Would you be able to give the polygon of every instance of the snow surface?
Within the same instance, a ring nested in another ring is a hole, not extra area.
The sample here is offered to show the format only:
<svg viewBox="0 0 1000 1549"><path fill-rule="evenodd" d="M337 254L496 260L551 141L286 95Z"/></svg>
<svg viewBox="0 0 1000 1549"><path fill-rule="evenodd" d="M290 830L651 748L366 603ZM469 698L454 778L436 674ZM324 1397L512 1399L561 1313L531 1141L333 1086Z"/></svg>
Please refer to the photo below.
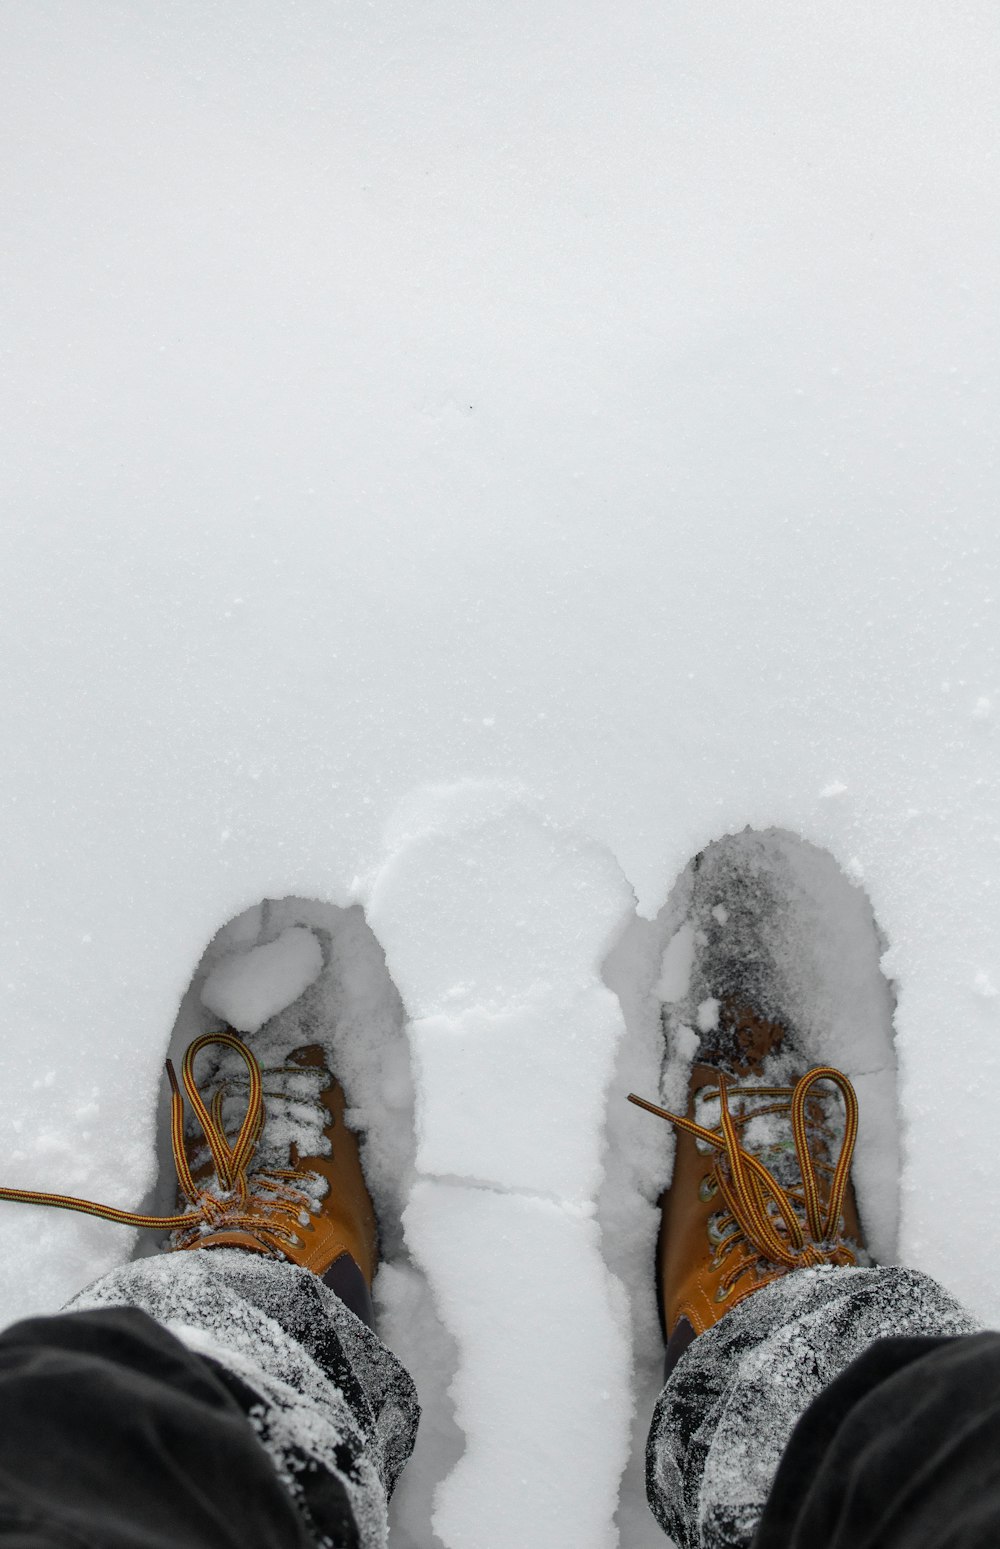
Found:
<svg viewBox="0 0 1000 1549"><path fill-rule="evenodd" d="M282 932L274 941L262 943L246 952L225 957L210 971L201 988L201 1003L224 1023L241 1032L254 1034L268 1020L297 1001L323 969L322 949L316 936L307 928L293 926Z"/></svg>
<svg viewBox="0 0 1000 1549"><path fill-rule="evenodd" d="M1 1182L135 1205L154 1185L162 1061L174 1028L198 1025L202 954L243 952L296 926L327 933L359 1126L370 1128L391 1257L378 1282L386 1330L431 1403L393 1514L398 1543L600 1547L619 1538L630 1549L664 1542L643 1503L640 1454L661 1350L648 1268L668 1132L622 1099L658 1087L662 951L687 917L683 872L706 843L749 825L793 832L828 852L874 907L893 990L902 1115L899 1257L942 1280L987 1323L1000 1319L1000 1247L981 1231L1000 1068L1000 797L998 793L998 20L994 5L737 4L361 5L85 6L34 0L0 19L1 179L8 229L0 257L2 552ZM132 1234L91 1219L8 1206L0 1214L0 1306L6 1318L49 1309L132 1252Z"/></svg>

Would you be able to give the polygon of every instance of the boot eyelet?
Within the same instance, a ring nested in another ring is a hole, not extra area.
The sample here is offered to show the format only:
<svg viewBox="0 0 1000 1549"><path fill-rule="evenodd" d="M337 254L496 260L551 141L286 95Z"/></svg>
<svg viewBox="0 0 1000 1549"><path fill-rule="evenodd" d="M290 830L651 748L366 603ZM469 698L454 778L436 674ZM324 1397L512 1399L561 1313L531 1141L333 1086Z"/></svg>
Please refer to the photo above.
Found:
<svg viewBox="0 0 1000 1549"><path fill-rule="evenodd" d="M718 1193L718 1184L712 1174L707 1174L702 1179L699 1185L699 1199L704 1203L709 1202Z"/></svg>
<svg viewBox="0 0 1000 1549"><path fill-rule="evenodd" d="M718 1303L728 1300L734 1288L733 1283L727 1286L721 1285L717 1288L714 1299Z"/></svg>
<svg viewBox="0 0 1000 1549"><path fill-rule="evenodd" d="M724 1218L722 1212L716 1212L708 1218L706 1230L709 1242L716 1248L730 1236L733 1235L731 1231L724 1234L721 1229Z"/></svg>

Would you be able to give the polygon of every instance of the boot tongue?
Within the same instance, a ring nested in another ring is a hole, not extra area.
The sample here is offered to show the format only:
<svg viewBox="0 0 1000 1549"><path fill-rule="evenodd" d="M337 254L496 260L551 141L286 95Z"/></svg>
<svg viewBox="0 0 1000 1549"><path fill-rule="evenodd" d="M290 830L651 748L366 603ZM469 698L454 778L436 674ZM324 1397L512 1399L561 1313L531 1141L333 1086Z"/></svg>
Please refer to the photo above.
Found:
<svg viewBox="0 0 1000 1549"><path fill-rule="evenodd" d="M734 994L703 1003L699 1017L699 1046L692 1078L695 1100L695 1119L706 1128L718 1131L721 1123L718 1090L720 1070L727 1079L730 1111L736 1122L741 1147L756 1158L786 1192L801 1189L802 1181L790 1115L792 1089L810 1065L796 1030L783 1021L773 1020L747 1000ZM828 1163L844 1131L839 1103L833 1108L817 1094L809 1098L806 1117L810 1152L819 1163ZM768 1112L779 1104L784 1111Z"/></svg>
<svg viewBox="0 0 1000 1549"><path fill-rule="evenodd" d="M736 1089L730 1084L727 1091L729 1110L736 1122L741 1148L756 1158L786 1191L800 1188L802 1180L792 1127L790 1109L791 1087L780 1096L771 1089L782 1082L762 1081L742 1081ZM818 1097L811 1097L807 1109L807 1128L810 1152L818 1162L826 1163L839 1143L843 1124L838 1125L838 1111ZM704 1127L719 1132L721 1123L717 1073L713 1082L705 1069L706 1082L695 1091L694 1119ZM785 1111L771 1111L777 1104L782 1104Z"/></svg>

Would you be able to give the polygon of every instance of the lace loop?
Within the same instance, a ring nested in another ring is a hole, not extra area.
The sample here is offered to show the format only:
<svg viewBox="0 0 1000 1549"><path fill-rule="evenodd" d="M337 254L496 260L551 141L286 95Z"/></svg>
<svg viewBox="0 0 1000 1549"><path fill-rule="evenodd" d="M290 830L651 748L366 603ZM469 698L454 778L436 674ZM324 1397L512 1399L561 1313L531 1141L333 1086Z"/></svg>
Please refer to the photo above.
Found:
<svg viewBox="0 0 1000 1549"><path fill-rule="evenodd" d="M849 1077L832 1067L817 1067L801 1077L791 1091L790 1113L810 1241L806 1239L793 1199L761 1161L741 1145L735 1121L729 1107L727 1078L719 1071L720 1132L706 1128L689 1118L676 1115L630 1092L629 1101L671 1123L721 1153L712 1173L726 1209L758 1256L791 1269L854 1261L854 1255L837 1238L858 1128L858 1101ZM806 1103L815 1085L823 1080L834 1083L843 1098L846 1116L844 1133L823 1212L817 1166L809 1145ZM762 1087L742 1089L762 1095L788 1095L788 1089ZM741 1258L723 1284L733 1283L750 1265ZM771 1200L788 1235L783 1237L767 1208ZM717 1248L720 1259L737 1243L735 1234Z"/></svg>

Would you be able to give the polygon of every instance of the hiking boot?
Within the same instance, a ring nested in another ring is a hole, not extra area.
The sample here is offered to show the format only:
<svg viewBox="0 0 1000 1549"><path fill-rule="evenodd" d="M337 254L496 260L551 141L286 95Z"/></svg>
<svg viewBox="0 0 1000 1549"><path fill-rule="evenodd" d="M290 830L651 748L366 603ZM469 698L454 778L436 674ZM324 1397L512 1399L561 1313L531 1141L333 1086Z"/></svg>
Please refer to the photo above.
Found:
<svg viewBox="0 0 1000 1549"><path fill-rule="evenodd" d="M184 1126L182 1101L173 1068L167 1064L174 1095L172 1134L181 1197L168 1251L230 1247L290 1261L319 1275L351 1305L360 1300L369 1322L370 1290L378 1260L375 1212L362 1169L357 1136L345 1125L345 1095L332 1070L327 1050L315 1042L286 1053L255 1035L260 1061L246 1038L228 1030L196 1038L185 1053L181 1076L194 1117ZM195 1060L211 1047L214 1052L199 1080L195 1080Z"/></svg>
<svg viewBox="0 0 1000 1549"><path fill-rule="evenodd" d="M307 1044L287 1052L273 1023L252 1036L261 1058L232 1030L204 1034L187 1047L180 1076L195 1119L186 1129L184 1101L171 1061L166 1066L171 1088L171 1139L180 1192L178 1215L149 1215L53 1192L0 1187L0 1199L69 1209L128 1226L171 1232L169 1251L226 1246L293 1263L316 1273L363 1321L373 1324L370 1292L378 1259L375 1212L361 1166L357 1136L345 1124L345 1096L321 1044ZM193 1067L200 1053L215 1046L214 1067L197 1083Z"/></svg>
<svg viewBox="0 0 1000 1549"><path fill-rule="evenodd" d="M672 1182L661 1198L662 1215L657 1254L658 1291L669 1371L690 1342L760 1288L798 1268L867 1262L849 1170L857 1127L857 1100L848 1077L828 1066L810 1066L786 1028L733 996L718 1004L716 1025L704 1031L690 1077L687 1115L677 1116L630 1093L630 1100L673 1123L678 1134Z"/></svg>

